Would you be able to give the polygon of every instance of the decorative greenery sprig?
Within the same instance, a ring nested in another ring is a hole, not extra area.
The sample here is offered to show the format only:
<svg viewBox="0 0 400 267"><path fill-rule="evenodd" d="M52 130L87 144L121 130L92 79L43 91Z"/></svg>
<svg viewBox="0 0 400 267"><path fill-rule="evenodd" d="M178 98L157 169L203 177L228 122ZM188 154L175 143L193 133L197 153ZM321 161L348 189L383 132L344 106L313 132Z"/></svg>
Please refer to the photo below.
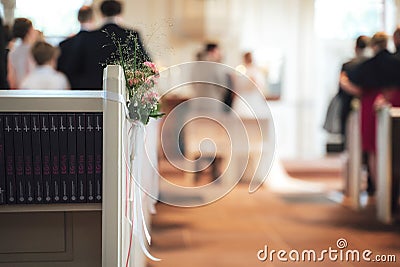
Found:
<svg viewBox="0 0 400 267"><path fill-rule="evenodd" d="M120 65L123 69L126 83L127 97L128 100L127 105L130 115L130 119L139 120L146 125L150 117L159 118L165 114L160 112L159 96L154 88L159 76L159 72L155 64L151 62L148 56L140 46L137 34L132 31L129 31L126 39L122 40L115 35L115 33L111 33L105 32L110 38L115 48L115 52L113 52L107 63L108 64Z"/></svg>

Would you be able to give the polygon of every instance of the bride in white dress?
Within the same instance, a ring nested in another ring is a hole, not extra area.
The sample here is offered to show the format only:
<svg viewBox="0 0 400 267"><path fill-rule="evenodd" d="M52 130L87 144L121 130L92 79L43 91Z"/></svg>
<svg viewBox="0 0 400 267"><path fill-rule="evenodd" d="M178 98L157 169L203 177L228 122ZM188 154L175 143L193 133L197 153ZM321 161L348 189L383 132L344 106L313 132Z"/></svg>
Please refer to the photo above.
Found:
<svg viewBox="0 0 400 267"><path fill-rule="evenodd" d="M236 75L234 78L234 85L236 96L233 100L232 107L235 112L242 118L264 118L268 117L268 113L265 108L266 104L266 101L264 96L260 89L265 87L265 78L263 74L258 67L253 64L252 55L249 51L243 55L244 61L244 65L239 67L239 71L241 74Z"/></svg>
<svg viewBox="0 0 400 267"><path fill-rule="evenodd" d="M267 104L265 97L260 88L265 88L265 77L258 67L253 64L252 54L249 52L244 54L244 65L241 71L245 75L239 74L235 75L234 80L235 96L232 103L232 108L243 121L256 120L261 128L262 141L262 145L253 136L249 136L250 148L250 155L247 169L244 176L244 180L250 180L249 177L253 177L250 184L250 191L256 189L263 183L272 191L282 193L315 193L324 191L324 185L304 181L290 177L282 165L281 161L275 150L274 159L270 152L275 149L275 144L274 128L271 111ZM247 155L241 155L242 159ZM267 174L269 176L265 179Z"/></svg>

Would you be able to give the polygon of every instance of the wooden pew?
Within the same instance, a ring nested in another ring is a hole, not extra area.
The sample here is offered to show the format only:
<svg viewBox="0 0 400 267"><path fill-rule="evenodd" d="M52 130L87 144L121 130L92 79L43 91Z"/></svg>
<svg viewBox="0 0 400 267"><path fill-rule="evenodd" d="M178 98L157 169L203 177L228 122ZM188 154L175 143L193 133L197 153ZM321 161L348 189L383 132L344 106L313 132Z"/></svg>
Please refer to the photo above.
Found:
<svg viewBox="0 0 400 267"><path fill-rule="evenodd" d="M0 91L0 112L103 112L103 198L101 203L56 204L30 205L25 204L17 205L0 205L0 267L13 266L69 267L78 266L92 267L127 266L146 267L146 260L136 237L131 235L131 226L125 212L127 204L132 207L133 203L126 195L127 190L126 185L127 172L126 163L127 131L123 97L125 93L125 83L122 69L118 66L108 66L104 72L104 80L103 91L34 91L20 90ZM149 219L148 209L144 208L144 216ZM144 194L138 197L146 199ZM140 221L135 218L134 222Z"/></svg>
<svg viewBox="0 0 400 267"><path fill-rule="evenodd" d="M400 171L400 108L392 108L389 106L383 106L377 112L377 193L376 197L377 215L379 220L385 223L392 223L394 220L394 216L399 208L399 193Z"/></svg>
<svg viewBox="0 0 400 267"><path fill-rule="evenodd" d="M347 160L345 169L344 180L344 193L347 198L348 196L348 203L354 210L359 210L361 206L360 196L361 192L362 166L361 135L360 126L360 110L356 104L349 116L347 123L347 127L346 138L347 142L346 146L347 152Z"/></svg>

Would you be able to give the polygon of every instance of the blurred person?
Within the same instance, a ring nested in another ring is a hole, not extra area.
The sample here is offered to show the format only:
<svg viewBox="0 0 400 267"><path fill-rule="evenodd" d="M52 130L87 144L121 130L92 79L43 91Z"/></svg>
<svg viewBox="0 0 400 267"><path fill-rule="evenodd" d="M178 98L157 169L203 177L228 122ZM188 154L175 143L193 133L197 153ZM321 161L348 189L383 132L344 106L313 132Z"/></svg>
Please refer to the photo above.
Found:
<svg viewBox="0 0 400 267"><path fill-rule="evenodd" d="M12 28L10 25L3 25L4 36L6 45L7 56L9 52L9 51L13 49L15 41L15 38L13 37Z"/></svg>
<svg viewBox="0 0 400 267"><path fill-rule="evenodd" d="M395 106L400 106L399 94L395 93L400 87L400 61L392 54L387 50L388 40L387 34L383 32L378 32L371 38L371 46L374 56L356 67L353 71L346 75L341 75L341 85L343 89L352 94L360 96L361 104L361 131L362 151L368 154L368 170L372 181L370 186L367 190L370 195L374 195L376 184L376 125L375 102L381 98Z"/></svg>
<svg viewBox="0 0 400 267"><path fill-rule="evenodd" d="M377 108L382 105L386 105L388 104L395 107L400 107L400 73L397 74L398 81L393 81L393 88L388 88L384 91L382 95L378 96L374 103ZM400 190L400 181L397 179L393 179L392 184L392 201L391 205L392 209L392 212L396 212L400 209L398 201ZM393 41L395 48L394 57L400 62L400 26L397 26L393 34ZM396 68L396 66L393 67Z"/></svg>
<svg viewBox="0 0 400 267"><path fill-rule="evenodd" d="M34 41L34 43L37 42L45 42L46 40L45 41L45 36L43 32L44 31L42 31L35 29L36 33L36 37Z"/></svg>
<svg viewBox="0 0 400 267"><path fill-rule="evenodd" d="M234 77L234 94L232 108L235 112L242 120L249 136L247 137L249 144L249 150L245 153L238 154L241 162L248 160L248 165L245 170L244 175L244 180L262 181L266 175L265 169L268 164L269 155L265 152L268 150L267 146L267 142L269 134L268 130L272 126L272 121L264 94L262 93L262 89L265 85L264 81L264 77L260 69L253 61L253 56L251 52L247 52L242 55L243 64L241 69Z"/></svg>
<svg viewBox="0 0 400 267"><path fill-rule="evenodd" d="M26 18L17 18L14 22L13 28L12 29L13 37L18 39L9 53L8 58L8 81L11 89L18 89L23 79L31 72L35 65L34 61L30 52L32 44L36 41L37 33L33 26L31 21Z"/></svg>
<svg viewBox="0 0 400 267"><path fill-rule="evenodd" d="M346 142L346 123L351 110L351 103L355 96L355 95L348 92L341 87L339 81L339 89L337 93L331 101L327 111L326 119L324 125L324 129L333 134L340 134L344 145L343 148L344 149ZM362 35L356 39L355 49L355 57L349 61L343 64L341 70L340 75L347 75L359 65L363 62L368 59L365 52L369 44L370 38Z"/></svg>
<svg viewBox="0 0 400 267"><path fill-rule="evenodd" d="M205 57L205 51L200 51L196 53L195 58L196 61L204 61Z"/></svg>
<svg viewBox="0 0 400 267"><path fill-rule="evenodd" d="M64 90L70 88L67 78L64 74L55 70L57 59L59 54L59 50L51 45L42 41L40 41L35 43L32 47L31 52L34 59L36 63L36 67L34 69L22 82L20 88L23 89L49 89L58 90L56 89Z"/></svg>
<svg viewBox="0 0 400 267"><path fill-rule="evenodd" d="M219 64L222 60L222 56L219 45L215 43L208 43L205 48L204 59L206 61L218 62Z"/></svg>
<svg viewBox="0 0 400 267"><path fill-rule="evenodd" d="M0 16L0 89L8 89L9 85L7 79L7 53L6 49L7 45L6 38L6 29L3 25L2 19Z"/></svg>
<svg viewBox="0 0 400 267"><path fill-rule="evenodd" d="M346 127L349 116L352 109L351 104L353 100L356 96L352 93L348 92L340 86L340 77L339 80L339 90L335 96L332 99L328 107L324 125L323 127L329 134L339 134L342 146L338 150L339 153L345 150L347 146L346 139ZM347 76L352 71L360 64L367 60L366 51L369 46L370 38L361 34L356 40L354 51L356 56L342 65L341 71L339 77L343 75ZM374 191L371 175L368 175L367 184L367 191ZM363 163L369 174L368 153L363 153Z"/></svg>
<svg viewBox="0 0 400 267"><path fill-rule="evenodd" d="M150 61L150 57L144 48L139 33L131 29L123 28L120 24L123 5L120 1L112 0L106 0L101 3L100 8L103 19L103 24L100 29L82 34L79 38L79 51L75 55L73 60L74 72L79 74L77 88L83 89L102 90L103 72L104 66L111 57L117 51L111 39L106 33L113 35L124 43L127 39L128 36L132 36L126 45L132 47L132 51L135 46L134 38L137 40L137 57L140 62Z"/></svg>
<svg viewBox="0 0 400 267"><path fill-rule="evenodd" d="M264 88L265 84L263 75L260 69L255 65L253 61L253 57L251 52L247 52L243 54L243 64L244 70L243 75L236 75L234 89L235 87L235 92L238 97L234 97L232 106L239 116L245 118L254 118L257 116L261 116L265 117L266 112L265 107L266 102L265 97L262 92L262 88Z"/></svg>
<svg viewBox="0 0 400 267"><path fill-rule="evenodd" d="M394 55L400 59L400 26L397 26L397 27L393 34L393 40L395 47L396 51L395 51Z"/></svg>
<svg viewBox="0 0 400 267"><path fill-rule="evenodd" d="M253 56L251 52L246 52L243 56L243 63L245 68L245 72L246 76L250 78L251 82L252 80L261 90L265 85L265 83L263 75L259 67L255 64L254 65Z"/></svg>
<svg viewBox="0 0 400 267"><path fill-rule="evenodd" d="M199 61L193 64L190 72L192 84L191 83L192 97L187 108L190 109L183 112L184 121L189 121L193 118L199 117L206 118L206 123L204 124L195 120L189 125L185 127L185 132L193 132L193 129L204 128L205 132L200 130L197 132L205 134L215 141L219 131L215 128L213 120L219 121L225 114L223 113L226 106L224 103L224 95L226 91L230 86L230 82L229 75L226 71L227 68L220 63L222 59L220 47L217 43L206 43L202 52L197 53ZM215 154L214 148L206 147L198 156L202 158L196 160L196 168L195 179L198 183L202 160L206 160L211 167L212 173L212 180L218 179L220 172L220 164L222 160L220 153ZM180 148L187 155L193 155L194 151L189 151L191 147L188 142L198 142L191 140L190 134L186 134L184 141L179 141L184 144Z"/></svg>
<svg viewBox="0 0 400 267"><path fill-rule="evenodd" d="M92 6L83 6L79 9L77 18L80 24L80 31L75 35L66 39L59 44L60 51L60 55L58 59L57 69L62 72L67 76L70 83L72 89L78 88L79 84L79 73L75 72L77 66L74 66L73 55L78 53L80 44L80 36L86 32L94 30L95 28L94 12Z"/></svg>
<svg viewBox="0 0 400 267"><path fill-rule="evenodd" d="M235 112L242 120L248 134L249 149L244 153L237 154L241 162L248 160L248 165L244 173L243 177L245 181L255 181L262 182L266 175L266 166L268 166L269 157L268 152L267 142L271 133L269 131L269 126L272 122L271 118L265 97L261 89L265 86L263 74L258 66L253 62L253 53L247 52L242 55L243 65L239 66L243 69L238 72L234 79L234 94L232 108Z"/></svg>
<svg viewBox="0 0 400 267"><path fill-rule="evenodd" d="M192 84L192 94L193 98L198 98L200 97L209 98L217 101L210 101L206 104L198 101L192 103L191 110L195 112L202 111L218 112L223 111L223 107L222 103L224 98L225 91L226 89L222 86L229 86L230 82L229 78L223 70L220 64L211 64L211 62L220 63L222 58L220 49L218 44L214 43L207 43L204 48L204 52L197 53L202 62L194 65L191 71L191 77L192 81L207 81L208 83L201 82Z"/></svg>
<svg viewBox="0 0 400 267"><path fill-rule="evenodd" d="M13 48L15 41L12 34L12 27L9 26L11 25L3 25L2 30L3 28L4 46L5 47L4 49L3 62L5 71L4 75L4 82L1 83L3 84L2 88L9 89L8 76L8 67L7 69L8 63L8 59L10 50ZM5 85L4 83L5 81Z"/></svg>

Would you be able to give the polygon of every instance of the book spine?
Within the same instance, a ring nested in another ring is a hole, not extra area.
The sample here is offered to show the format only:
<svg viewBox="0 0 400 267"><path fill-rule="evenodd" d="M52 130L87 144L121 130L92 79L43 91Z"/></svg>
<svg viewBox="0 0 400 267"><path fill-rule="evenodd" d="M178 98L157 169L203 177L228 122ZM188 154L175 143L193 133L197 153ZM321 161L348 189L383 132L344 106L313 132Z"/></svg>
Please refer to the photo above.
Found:
<svg viewBox="0 0 400 267"><path fill-rule="evenodd" d="M75 114L67 114L67 121L68 125L67 129L68 157L68 179L69 185L71 192L70 198L72 203L77 202L79 197L78 198L77 183L77 140L76 123L76 119Z"/></svg>
<svg viewBox="0 0 400 267"><path fill-rule="evenodd" d="M92 114L87 114L86 117L86 163L87 185L87 198L88 202L95 202L95 142L94 138L95 132L94 123L94 115Z"/></svg>
<svg viewBox="0 0 400 267"><path fill-rule="evenodd" d="M86 155L85 151L86 145L85 135L86 129L86 115L81 113L76 114L77 128L76 130L77 134L77 164L78 168L77 183L78 198L78 202L87 202L86 194L87 190L86 169Z"/></svg>
<svg viewBox="0 0 400 267"><path fill-rule="evenodd" d="M58 131L59 127L59 116L53 113L49 114L50 132L50 146L51 168L51 188L53 196L53 202L58 204L61 200L61 196L60 175L60 164L59 141Z"/></svg>
<svg viewBox="0 0 400 267"><path fill-rule="evenodd" d="M16 191L17 203L21 204L26 203L25 189L26 185L24 174L24 155L23 150L22 125L21 114L13 114L14 126L14 151L15 169Z"/></svg>
<svg viewBox="0 0 400 267"><path fill-rule="evenodd" d="M6 176L6 192L7 204L16 204L16 187L15 189L16 184L15 180L14 151L14 140L13 131L14 125L13 120L13 116L9 114L5 114L4 119L4 130L5 150L5 154Z"/></svg>
<svg viewBox="0 0 400 267"><path fill-rule="evenodd" d="M40 116L41 132L40 130L41 136L41 145L42 171L43 189L44 203L51 203L53 195L52 195L51 168L50 142L50 137L49 118L48 114L41 113Z"/></svg>
<svg viewBox="0 0 400 267"><path fill-rule="evenodd" d="M24 164L24 173L26 185L26 200L28 204L34 203L34 185L33 174L32 151L32 138L31 123L31 119L30 114L22 114L22 136L23 142Z"/></svg>
<svg viewBox="0 0 400 267"><path fill-rule="evenodd" d="M43 192L42 167L41 142L41 129L40 131L41 126L39 114L31 114L31 122L32 144L32 153L33 169L34 199L34 203L39 204L44 202Z"/></svg>
<svg viewBox="0 0 400 267"><path fill-rule="evenodd" d="M71 192L68 174L68 146L67 117L65 114L59 114L59 142L60 164L60 172L61 194L61 202L67 203L70 200Z"/></svg>
<svg viewBox="0 0 400 267"><path fill-rule="evenodd" d="M4 117L1 113L0 116L0 205L6 204L6 181L5 160L5 154L4 149L5 151L4 134Z"/></svg>
<svg viewBox="0 0 400 267"><path fill-rule="evenodd" d="M102 200L102 177L103 169L102 171L103 159L103 114L101 113L96 113L95 118L95 138L94 136L95 142L95 202L101 202Z"/></svg>

